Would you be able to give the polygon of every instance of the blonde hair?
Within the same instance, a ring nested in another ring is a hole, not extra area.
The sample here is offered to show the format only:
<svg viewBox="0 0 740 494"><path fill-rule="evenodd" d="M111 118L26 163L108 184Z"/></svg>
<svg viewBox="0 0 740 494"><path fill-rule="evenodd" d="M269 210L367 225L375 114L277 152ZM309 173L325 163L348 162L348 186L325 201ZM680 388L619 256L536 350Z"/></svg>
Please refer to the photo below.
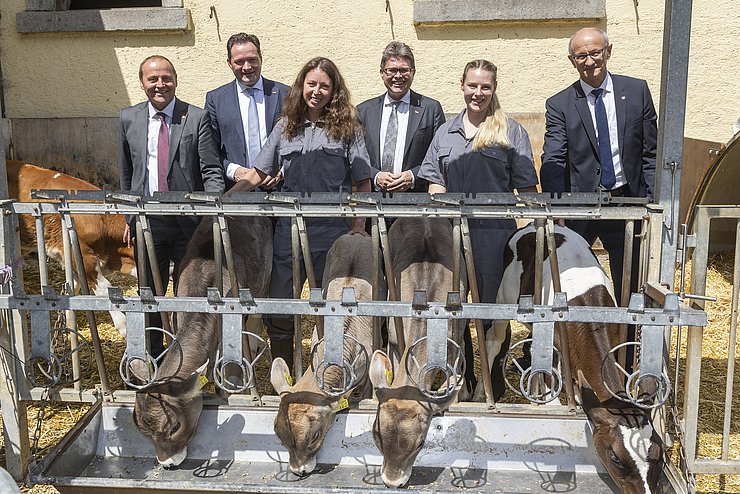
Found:
<svg viewBox="0 0 740 494"><path fill-rule="evenodd" d="M472 146L473 151L477 151L484 148L498 145L505 148L512 147L508 135L509 126L508 123L508 117L502 109L495 91L492 95L491 101L486 113L486 117L483 123L479 127ZM462 83L464 84L467 74L470 69L480 69L491 73L493 85L497 80L497 67L492 63L486 60L478 59L467 63L464 69L462 77Z"/></svg>

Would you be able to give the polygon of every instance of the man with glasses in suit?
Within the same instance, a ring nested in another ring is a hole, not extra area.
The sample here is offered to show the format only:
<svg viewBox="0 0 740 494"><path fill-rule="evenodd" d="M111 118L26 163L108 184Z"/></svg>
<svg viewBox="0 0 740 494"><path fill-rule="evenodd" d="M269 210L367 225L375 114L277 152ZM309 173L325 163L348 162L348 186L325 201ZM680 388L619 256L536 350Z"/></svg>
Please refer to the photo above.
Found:
<svg viewBox="0 0 740 494"><path fill-rule="evenodd" d="M375 186L380 190L392 192L414 191L426 193L427 185L425 181L416 177L436 130L446 121L440 102L410 90L415 74L415 62L413 52L409 46L401 42L393 41L387 45L381 58L380 75L387 89L384 94L370 99L357 106L358 116L365 129L365 141L372 166L376 167L374 179Z"/></svg>

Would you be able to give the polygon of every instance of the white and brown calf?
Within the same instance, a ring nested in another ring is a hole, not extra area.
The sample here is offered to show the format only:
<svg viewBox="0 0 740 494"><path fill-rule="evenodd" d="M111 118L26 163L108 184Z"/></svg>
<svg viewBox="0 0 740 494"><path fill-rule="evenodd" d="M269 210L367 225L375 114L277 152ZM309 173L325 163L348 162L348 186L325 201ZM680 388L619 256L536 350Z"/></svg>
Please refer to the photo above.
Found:
<svg viewBox="0 0 740 494"><path fill-rule="evenodd" d="M220 340L217 316L213 314L191 313L178 313L176 339L159 364L158 378L161 382L136 392L134 421L142 433L153 442L158 462L166 467L176 467L187 457L187 446L195 431L203 408L201 376L206 375L209 365L213 363ZM272 262L272 222L266 217L227 217L239 288L249 288L255 297L266 297L269 291ZM224 294L231 289L230 278L225 261L222 272L217 274L214 258L212 223L207 217L200 224L190 242L181 269L177 292L177 297L206 297L208 287L217 287L218 275L223 279Z"/></svg>
<svg viewBox="0 0 740 494"><path fill-rule="evenodd" d="M74 220L83 260L85 274L91 293L100 296L108 296L107 288L112 285L106 277L116 271L133 276L137 275L133 249L122 241L126 224L123 215L85 214L86 215L71 215ZM52 170L19 161L7 160L6 165L8 178L9 194L21 202L38 202L31 199L31 190L51 189L72 191L101 189L83 180ZM44 239L47 255L63 264L63 241L61 220L59 215L44 215ZM19 215L21 247L23 255L36 251L36 229L35 218L29 215ZM110 311L113 323L124 337L126 333L125 317L121 311Z"/></svg>
<svg viewBox="0 0 740 494"><path fill-rule="evenodd" d="M380 350L374 353L370 368L370 378L376 390L378 401L378 408L373 427L373 438L383 457L381 472L383 482L390 487L400 487L407 483L411 475L413 465L424 444L432 418L448 409L451 404L456 401L463 382L461 377L453 393L443 399L433 399L420 391L406 371L406 364L410 356L408 351L413 343L426 334L426 320L403 318L406 352L398 356L398 346L393 321L389 322L388 330L392 359ZM461 280L459 286L453 287L453 256L452 225L448 220L436 218L402 218L395 221L389 232L389 244L392 266L401 301L412 302L414 290L426 290L429 302L445 302L449 291L466 292L465 265L461 258ZM448 337L462 346L465 320L449 320ZM423 346L415 357L422 363L427 359Z"/></svg>
<svg viewBox="0 0 740 494"><path fill-rule="evenodd" d="M304 476L312 472L317 465L317 455L330 428L334 423L336 414L352 390L348 390L343 396L330 396L317 385L313 369L309 366L295 385L290 384L290 371L282 358L277 358L272 362L271 381L281 399L274 427L276 434L289 453L289 467L294 474ZM327 300L341 300L344 287L353 287L357 301L372 300L372 243L369 237L346 234L337 239L328 252L323 278L324 295ZM345 335L352 337L366 349L365 366L373 347L373 326L371 317L345 317L344 328ZM344 358L350 363L360 351L357 343L346 338L343 347ZM331 367L325 372L326 384L336 388L341 386L338 368ZM324 359L323 344L316 353L320 363ZM384 282L380 282L379 295L385 297ZM356 384L362 386L367 377L367 371L363 369L363 382ZM316 344L316 331L311 342ZM379 275L378 280L384 279Z"/></svg>
<svg viewBox="0 0 740 494"><path fill-rule="evenodd" d="M581 323L566 323L571 368L579 388L582 405L593 427L593 437L596 453L609 474L623 493L654 493L664 460L663 443L653 427L648 411L614 398L603 383L613 390L623 389L622 376L614 365L606 365L604 375L601 364L605 358L612 359L610 335L618 334L617 324ZM616 307L612 284L585 240L575 232L565 227L555 226L555 236L562 291L566 293L569 306ZM503 304L516 304L520 296L534 294L535 227L529 225L516 231L510 239L504 252L505 270L496 302ZM485 337L489 356L502 357L508 350L503 344L510 329L507 321L496 321ZM543 269L543 304L552 304L554 295L550 265L546 251ZM503 369L494 367L491 371L492 380L502 386ZM482 388L476 395L481 395Z"/></svg>

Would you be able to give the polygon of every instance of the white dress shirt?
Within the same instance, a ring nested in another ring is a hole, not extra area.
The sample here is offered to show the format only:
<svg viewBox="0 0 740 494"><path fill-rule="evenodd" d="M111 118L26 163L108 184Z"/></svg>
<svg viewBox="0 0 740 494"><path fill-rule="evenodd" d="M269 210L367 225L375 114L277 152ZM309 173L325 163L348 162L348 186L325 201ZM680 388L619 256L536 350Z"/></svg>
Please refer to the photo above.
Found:
<svg viewBox="0 0 740 494"><path fill-rule="evenodd" d="M266 141L268 133L266 128L265 111L265 100L263 79L260 75L260 77L253 87L255 88L254 96L257 108L259 121L260 147L264 145ZM246 91L246 85L235 79L237 96L243 129L244 138L247 146L249 118L248 109L249 109L250 97ZM248 159L252 162L243 164L230 162L227 167L226 171L226 175L229 179L234 180L234 174L239 167L251 168L256 156L249 156Z"/></svg>
<svg viewBox="0 0 740 494"><path fill-rule="evenodd" d="M613 83L610 75L607 71L606 77L600 86L604 90L602 97L605 107L608 120L609 130L609 137L612 154L612 159L616 181L614 189L618 188L627 184L621 162L618 135L618 128ZM592 123L598 139L598 130L596 122L595 109L595 96L591 93L595 88L580 80L580 83L587 97L588 104L592 119Z"/></svg>
<svg viewBox="0 0 740 494"><path fill-rule="evenodd" d="M158 165L158 136L161 124L161 119L157 115L160 111L153 107L150 101L148 107L147 151L147 177L145 194L150 194L159 190ZM174 98L162 111L166 115L165 120L167 124L169 135L171 135L171 128L176 98Z"/></svg>

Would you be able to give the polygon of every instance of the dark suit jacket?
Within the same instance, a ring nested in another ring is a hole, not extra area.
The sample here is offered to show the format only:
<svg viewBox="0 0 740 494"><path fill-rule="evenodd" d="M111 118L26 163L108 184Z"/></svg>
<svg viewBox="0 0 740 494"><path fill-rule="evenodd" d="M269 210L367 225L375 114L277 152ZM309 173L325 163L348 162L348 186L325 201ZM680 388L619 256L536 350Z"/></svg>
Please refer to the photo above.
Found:
<svg viewBox="0 0 740 494"><path fill-rule="evenodd" d="M175 104L170 132L168 186L171 191L204 191L216 193L223 193L224 183L222 168L219 162L208 113L204 110L177 99ZM144 193L147 175L148 102L143 102L121 110L120 117L119 148L119 159L121 190L139 194Z"/></svg>
<svg viewBox="0 0 740 494"><path fill-rule="evenodd" d="M404 150L403 171L411 170L414 175L415 181L414 191L421 192L426 192L427 184L425 180L418 178L418 171L436 131L446 121L440 102L411 91L408 125ZM383 95L370 99L358 105L357 110L359 119L365 130L365 141L371 164L374 169L373 176L380 171L381 155L380 131L385 93Z"/></svg>
<svg viewBox="0 0 740 494"><path fill-rule="evenodd" d="M594 192L600 187L600 167L598 146L587 99L580 82L576 82L569 87L548 99L546 105L546 128L540 177L543 191L554 192ZM653 197L657 140L657 116L646 81L629 77L611 74L613 84L621 162L628 184L631 197Z"/></svg>
<svg viewBox="0 0 740 494"><path fill-rule="evenodd" d="M224 170L230 162L245 165L247 160L246 151L246 139L240 111L236 86L236 82L233 80L226 84L208 92L206 96L205 108L210 115L211 123L219 152L219 157ZM265 127L269 136L282 110L284 100L287 96L289 87L284 84L263 78L263 83L265 103Z"/></svg>

